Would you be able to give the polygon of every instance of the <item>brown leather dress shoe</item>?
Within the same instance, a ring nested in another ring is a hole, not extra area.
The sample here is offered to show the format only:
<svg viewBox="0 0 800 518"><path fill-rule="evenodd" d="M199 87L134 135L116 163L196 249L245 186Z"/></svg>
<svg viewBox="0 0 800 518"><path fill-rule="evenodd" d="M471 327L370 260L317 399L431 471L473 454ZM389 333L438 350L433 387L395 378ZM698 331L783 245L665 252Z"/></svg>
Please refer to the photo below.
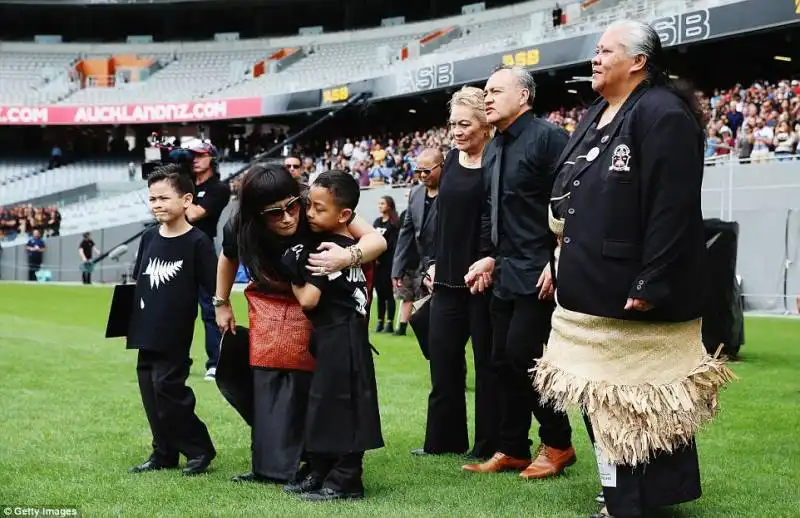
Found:
<svg viewBox="0 0 800 518"><path fill-rule="evenodd" d="M530 459L517 459L506 455L500 452L496 452L493 457L485 462L477 464L469 464L462 466L462 470L477 473L496 473L510 471L520 471L526 468L531 463Z"/></svg>
<svg viewBox="0 0 800 518"><path fill-rule="evenodd" d="M565 450L561 450L541 444L538 449L536 457L533 461L519 476L525 479L541 479L556 476L563 472L567 467L573 465L576 461L575 449L571 446Z"/></svg>

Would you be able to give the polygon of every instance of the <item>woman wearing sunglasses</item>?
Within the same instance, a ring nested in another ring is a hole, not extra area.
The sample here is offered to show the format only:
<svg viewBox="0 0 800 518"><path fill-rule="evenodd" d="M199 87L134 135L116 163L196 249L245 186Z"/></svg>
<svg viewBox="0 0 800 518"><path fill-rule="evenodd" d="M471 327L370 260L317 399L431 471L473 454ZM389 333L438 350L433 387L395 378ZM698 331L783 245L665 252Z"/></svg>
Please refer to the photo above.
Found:
<svg viewBox="0 0 800 518"><path fill-rule="evenodd" d="M250 350L249 359L253 372L252 471L235 477L236 482L281 482L295 480L303 451L302 441L308 394L314 361L309 351L311 326L293 295L280 261L285 250L301 241L309 232L302 187L284 167L255 165L244 176L241 182L238 211L225 227L222 253L219 258L215 301L217 322L223 332L235 332L236 325L229 298L239 264L244 265L251 280L245 291L248 304ZM322 245L320 253L312 255L309 268L319 275L327 275L351 266L375 260L386 248L384 237L357 215L348 228L359 243L345 249L329 242Z"/></svg>

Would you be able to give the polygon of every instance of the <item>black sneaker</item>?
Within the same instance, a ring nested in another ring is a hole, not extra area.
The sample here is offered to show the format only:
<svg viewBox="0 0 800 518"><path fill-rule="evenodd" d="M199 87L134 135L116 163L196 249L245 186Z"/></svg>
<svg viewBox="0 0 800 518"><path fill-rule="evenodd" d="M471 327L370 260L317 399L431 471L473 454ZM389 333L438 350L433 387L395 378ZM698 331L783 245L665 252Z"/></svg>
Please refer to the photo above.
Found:
<svg viewBox="0 0 800 518"><path fill-rule="evenodd" d="M394 332L393 324L390 321L385 327L384 331L389 334L393 334Z"/></svg>
<svg viewBox="0 0 800 518"><path fill-rule="evenodd" d="M364 490L355 492L346 492L324 487L316 491L302 493L299 495L300 499L310 502L324 502L338 500L343 500L364 499Z"/></svg>
<svg viewBox="0 0 800 518"><path fill-rule="evenodd" d="M302 481L289 483L282 488L285 493L298 494L318 491L322 489L323 481L320 477L310 474L303 479Z"/></svg>
<svg viewBox="0 0 800 518"><path fill-rule="evenodd" d="M185 476L194 476L206 473L214 457L209 455L203 455L188 460L182 471Z"/></svg>
<svg viewBox="0 0 800 518"><path fill-rule="evenodd" d="M378 333L383 332L384 330L384 322L379 320L376 327L375 332Z"/></svg>
<svg viewBox="0 0 800 518"><path fill-rule="evenodd" d="M152 456L141 464L128 469L130 473L140 473L165 469L174 469L178 467L178 462L168 462L162 461Z"/></svg>

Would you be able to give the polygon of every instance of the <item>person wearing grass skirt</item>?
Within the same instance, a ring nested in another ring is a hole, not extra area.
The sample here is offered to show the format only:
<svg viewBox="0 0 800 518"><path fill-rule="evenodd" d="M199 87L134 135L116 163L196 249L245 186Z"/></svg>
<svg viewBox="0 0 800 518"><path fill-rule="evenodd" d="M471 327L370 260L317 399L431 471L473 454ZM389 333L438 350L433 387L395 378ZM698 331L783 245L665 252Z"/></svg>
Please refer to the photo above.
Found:
<svg viewBox="0 0 800 518"><path fill-rule="evenodd" d="M695 437L698 428L716 415L718 392L733 376L722 362L706 353L701 337L702 294L705 247L701 200L703 168L703 123L692 91L675 84L666 71L659 35L648 25L635 21L622 21L610 26L600 39L592 63L592 87L601 97L590 107L560 158L552 195L549 224L558 239L552 269L546 269L541 283L551 290L554 269L556 306L545 352L533 371L533 383L543 401L564 409L570 405L581 408L595 451L606 506L596 516L631 518L650 516L654 508L690 501L701 497L700 475Z"/></svg>

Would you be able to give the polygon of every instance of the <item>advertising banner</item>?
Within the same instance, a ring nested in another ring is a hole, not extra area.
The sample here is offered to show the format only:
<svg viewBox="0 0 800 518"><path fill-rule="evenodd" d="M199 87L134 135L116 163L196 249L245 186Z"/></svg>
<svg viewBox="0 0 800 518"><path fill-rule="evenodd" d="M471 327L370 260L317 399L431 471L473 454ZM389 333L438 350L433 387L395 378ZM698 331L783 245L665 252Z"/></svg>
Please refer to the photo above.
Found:
<svg viewBox="0 0 800 518"><path fill-rule="evenodd" d="M192 122L257 117L262 115L262 98L242 98L238 99L214 100L194 102L105 105L83 105L79 106L55 105L33 107L0 105L0 125L91 125L163 123L180 122Z"/></svg>

